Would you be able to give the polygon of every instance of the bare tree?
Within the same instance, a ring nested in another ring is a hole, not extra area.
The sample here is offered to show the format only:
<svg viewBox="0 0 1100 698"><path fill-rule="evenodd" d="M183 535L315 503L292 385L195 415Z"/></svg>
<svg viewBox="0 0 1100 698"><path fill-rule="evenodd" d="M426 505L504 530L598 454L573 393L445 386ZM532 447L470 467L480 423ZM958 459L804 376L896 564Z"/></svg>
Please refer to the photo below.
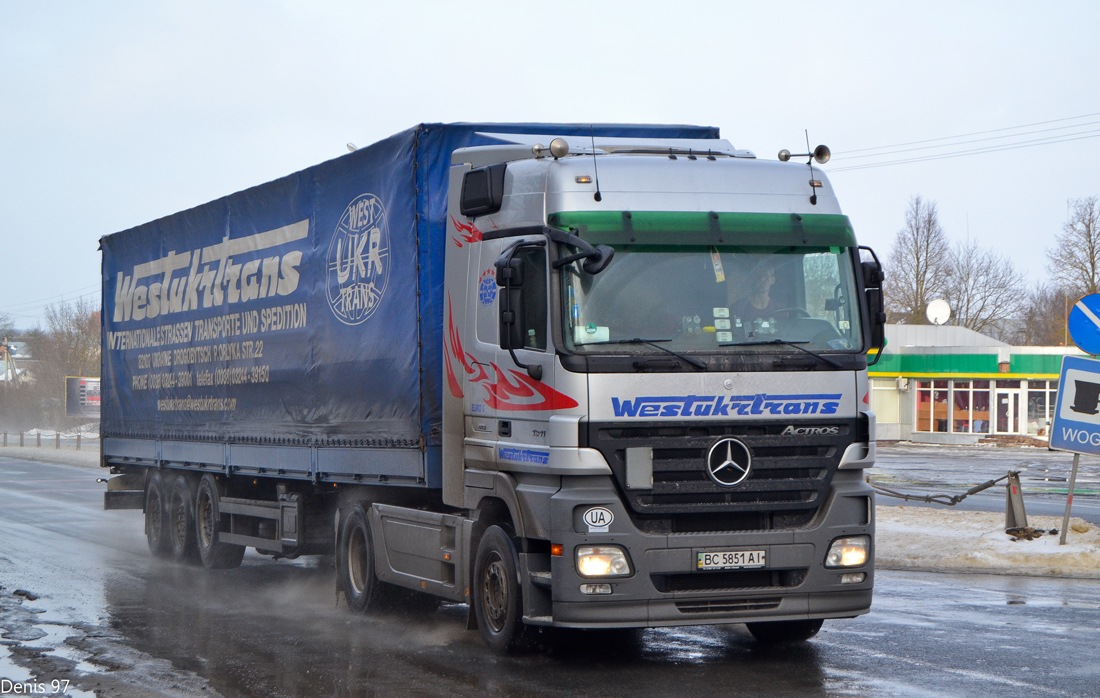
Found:
<svg viewBox="0 0 1100 698"><path fill-rule="evenodd" d="M1054 346L1065 345L1068 340L1066 321L1068 310L1076 300L1076 296L1072 296L1066 291L1052 284L1045 284L1034 289L1028 294L1022 309L1021 317L1022 321L1017 330L1008 340L1017 345L1042 346Z"/></svg>
<svg viewBox="0 0 1100 698"><path fill-rule="evenodd" d="M953 246L950 253L950 272L947 290L947 298L952 309L953 324L988 334L1001 334L1009 320L1017 316L1026 299L1025 278L1008 259L999 255L991 249L982 247L971 239Z"/></svg>
<svg viewBox="0 0 1100 698"><path fill-rule="evenodd" d="M64 393L66 376L98 377L100 373L100 312L93 303L83 298L72 303L63 302L46 308L46 329L35 329L26 333L25 338L34 361L32 388L25 397L24 413L27 419L37 420L35 426L59 428L71 426L76 422L65 417Z"/></svg>
<svg viewBox="0 0 1100 698"><path fill-rule="evenodd" d="M951 266L950 244L939 222L936 202L926 201L918 195L911 198L905 218L905 227L897 233L887 264L887 280L884 286L887 311L891 322L910 324L924 324L927 303L945 294Z"/></svg>
<svg viewBox="0 0 1100 698"><path fill-rule="evenodd" d="M1047 249L1048 271L1059 286L1079 295L1091 294L1100 291L1100 207L1096 196L1069 200L1070 211L1068 221L1064 224L1062 234L1055 236L1055 247Z"/></svg>

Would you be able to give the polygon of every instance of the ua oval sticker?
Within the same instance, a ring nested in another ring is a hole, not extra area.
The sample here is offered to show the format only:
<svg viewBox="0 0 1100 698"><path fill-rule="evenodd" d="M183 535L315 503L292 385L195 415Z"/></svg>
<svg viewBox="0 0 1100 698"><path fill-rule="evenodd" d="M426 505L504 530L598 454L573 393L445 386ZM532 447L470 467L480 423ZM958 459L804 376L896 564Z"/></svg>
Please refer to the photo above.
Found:
<svg viewBox="0 0 1100 698"><path fill-rule="evenodd" d="M595 507L587 510L583 515L583 519L590 529L599 529L606 530L615 517L609 509L602 507Z"/></svg>

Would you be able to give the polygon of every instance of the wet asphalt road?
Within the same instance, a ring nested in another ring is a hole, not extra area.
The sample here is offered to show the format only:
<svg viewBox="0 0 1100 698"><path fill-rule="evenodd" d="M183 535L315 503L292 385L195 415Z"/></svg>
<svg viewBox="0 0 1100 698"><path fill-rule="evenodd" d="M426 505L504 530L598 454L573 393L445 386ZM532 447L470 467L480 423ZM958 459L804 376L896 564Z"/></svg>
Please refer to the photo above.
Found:
<svg viewBox="0 0 1100 698"><path fill-rule="evenodd" d="M493 656L465 626L463 605L362 618L336 603L331 565L326 559L278 563L250 553L241 569L217 574L153 560L146 551L140 512L104 512L97 471L0 457L0 677L43 683L70 679L69 695L288 696L610 696L775 695L997 696L1100 695L1100 581L879 571L873 613L856 619L828 622L815 640L797 647L761 649L741 626L665 629L626 633L569 634L544 640L537 650L506 659Z"/></svg>

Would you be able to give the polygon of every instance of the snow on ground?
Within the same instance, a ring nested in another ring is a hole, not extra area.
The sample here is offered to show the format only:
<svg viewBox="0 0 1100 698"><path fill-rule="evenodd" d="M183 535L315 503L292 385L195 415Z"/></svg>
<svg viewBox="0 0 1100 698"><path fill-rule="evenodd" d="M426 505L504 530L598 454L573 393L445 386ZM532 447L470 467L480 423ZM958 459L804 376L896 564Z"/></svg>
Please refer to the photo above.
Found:
<svg viewBox="0 0 1100 698"><path fill-rule="evenodd" d="M1066 545L1059 546L1060 535L1045 535L1037 539L1013 541L1005 532L1005 514L1000 513L899 506L877 506L876 511L876 566L881 568L938 571L1069 577L1100 579L1100 528L1079 518L1071 518ZM1062 517L1028 516L1028 524L1035 529L1061 529Z"/></svg>

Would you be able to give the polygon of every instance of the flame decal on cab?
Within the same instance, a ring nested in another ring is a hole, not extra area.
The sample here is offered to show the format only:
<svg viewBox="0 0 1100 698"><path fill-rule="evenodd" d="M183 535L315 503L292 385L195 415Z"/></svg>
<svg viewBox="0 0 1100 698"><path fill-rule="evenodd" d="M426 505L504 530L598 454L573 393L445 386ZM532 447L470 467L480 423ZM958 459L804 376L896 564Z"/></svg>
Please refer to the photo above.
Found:
<svg viewBox="0 0 1100 698"><path fill-rule="evenodd" d="M525 373L511 369L504 371L490 361L495 377L490 377L482 364L477 362L474 356L464 351L459 333L453 325L450 297L448 293L447 322L447 335L445 356L448 387L455 398L463 398L462 387L454 368L455 362L462 367L470 383L482 385L487 391L485 402L490 408L503 411L538 411L568 409L578 406L576 401L539 381L535 381Z"/></svg>
<svg viewBox="0 0 1100 698"><path fill-rule="evenodd" d="M466 243L480 242L483 238L483 234L473 223L465 224L459 222L451 215L452 221L455 227L461 234ZM463 242L457 238L452 237L453 242L459 247L463 247Z"/></svg>

